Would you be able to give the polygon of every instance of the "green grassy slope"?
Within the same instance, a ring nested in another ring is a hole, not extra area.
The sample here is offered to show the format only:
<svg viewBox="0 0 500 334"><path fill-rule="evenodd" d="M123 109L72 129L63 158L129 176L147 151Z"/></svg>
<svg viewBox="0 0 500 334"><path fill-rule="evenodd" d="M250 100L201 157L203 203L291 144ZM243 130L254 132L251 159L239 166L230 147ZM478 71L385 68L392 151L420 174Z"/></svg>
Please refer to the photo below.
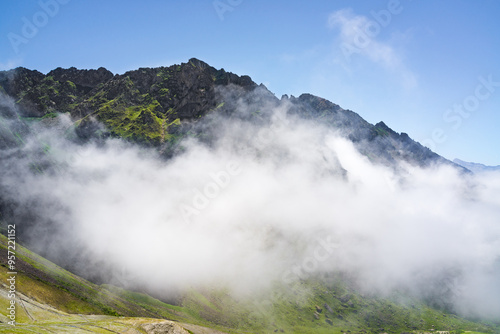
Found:
<svg viewBox="0 0 500 334"><path fill-rule="evenodd" d="M144 323L156 323L165 319L170 319L189 323L192 318L182 307L166 304L145 294L128 291L108 285L97 285L83 279L69 272L18 244L16 246L16 280L15 284L16 296L16 320L18 324L15 328L7 324L9 320L7 316L10 299L8 295L9 290L7 281L9 269L7 265L7 238L0 234L0 333L55 333L89 331L97 333L110 331L98 328L139 328L138 333L145 333L140 325ZM133 320L124 320L124 317L138 317ZM130 325L135 322L139 325ZM203 333L206 329L197 332Z"/></svg>
<svg viewBox="0 0 500 334"><path fill-rule="evenodd" d="M278 332L295 333L395 333L429 331L446 331L457 333L464 331L476 331L486 333L500 333L500 328L491 325L475 323L431 308L415 299L396 294L385 298L360 294L341 277L331 277L327 280L310 279L306 281L298 282L296 286L274 286L272 293L237 302L222 290L192 291L184 300L184 306L198 319L208 319L214 323L233 328L239 332L264 333Z"/></svg>
<svg viewBox="0 0 500 334"><path fill-rule="evenodd" d="M19 325L14 328L6 324L9 320L6 316L9 303L7 283L7 238L0 234L0 322L0 333L49 333L80 332L107 333L111 332L146 333L143 324L157 323L165 319L182 322L184 327L194 333L216 333L215 329L228 333L271 333L275 332L300 333L394 333L443 330L458 333L465 330L486 333L499 333L499 327L471 322L433 309L416 300L400 295L384 298L360 294L340 276L296 282L291 286L277 285L262 295L236 299L225 289L205 288L193 289L183 296L181 305L170 305L145 294L129 291L109 285L96 285L73 274L21 246L16 244L16 286L17 302L16 319Z"/></svg>

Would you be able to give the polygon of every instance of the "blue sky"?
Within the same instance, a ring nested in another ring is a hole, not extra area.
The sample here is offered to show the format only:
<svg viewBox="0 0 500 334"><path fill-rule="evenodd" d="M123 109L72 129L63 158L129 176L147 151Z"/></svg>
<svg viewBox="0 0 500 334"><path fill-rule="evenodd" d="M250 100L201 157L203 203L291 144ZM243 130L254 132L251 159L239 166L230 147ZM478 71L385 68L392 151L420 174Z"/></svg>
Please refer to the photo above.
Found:
<svg viewBox="0 0 500 334"><path fill-rule="evenodd" d="M282 94L297 95L307 92L326 98L346 109L353 110L373 124L382 120L397 132L404 132L449 159L457 158L492 165L500 164L500 0L467 1L395 0L386 1L320 0L316 1L270 0L155 0L135 1L55 0L25 1L1 1L0 6L0 70L21 66L46 72L58 67L97 68L103 66L117 74L140 67L169 66L196 57L215 67L250 76L258 83L263 83L280 98Z"/></svg>

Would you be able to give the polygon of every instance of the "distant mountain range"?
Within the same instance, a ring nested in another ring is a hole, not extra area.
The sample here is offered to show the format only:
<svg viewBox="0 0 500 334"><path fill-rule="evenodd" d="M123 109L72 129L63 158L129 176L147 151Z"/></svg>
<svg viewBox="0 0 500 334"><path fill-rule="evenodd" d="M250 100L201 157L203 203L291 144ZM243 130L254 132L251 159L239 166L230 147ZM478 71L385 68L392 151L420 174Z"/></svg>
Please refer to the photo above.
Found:
<svg viewBox="0 0 500 334"><path fill-rule="evenodd" d="M500 170L500 165L498 166L488 166L483 164L471 162L467 162L459 159L454 159L453 162L475 173L478 173L488 171L493 171Z"/></svg>

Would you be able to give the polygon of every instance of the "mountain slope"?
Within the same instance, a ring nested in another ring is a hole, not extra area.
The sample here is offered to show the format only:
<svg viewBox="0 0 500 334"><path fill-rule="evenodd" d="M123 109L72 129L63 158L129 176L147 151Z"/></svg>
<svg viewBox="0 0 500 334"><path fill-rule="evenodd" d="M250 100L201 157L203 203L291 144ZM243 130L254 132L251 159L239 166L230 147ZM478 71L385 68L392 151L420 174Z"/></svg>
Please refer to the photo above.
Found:
<svg viewBox="0 0 500 334"><path fill-rule="evenodd" d="M132 333L192 333L215 334L223 332L198 325L207 326L232 333L280 331L303 333L314 333L352 331L383 331L395 333L405 330L430 329L452 330L463 329L492 332L495 328L463 320L455 316L437 311L402 295L395 295L387 299L361 294L339 277L333 279L327 284L314 280L302 281L299 286L275 286L272 295L253 297L245 303L233 299L223 291L209 289L193 290L182 297L181 306L169 305L145 295L106 285L97 286L61 268L17 244L16 249L16 298L17 304L16 327L7 324L10 319L0 314L0 332L19 333L87 332L102 333L113 331ZM6 309L10 300L5 283L7 278L6 255L7 238L0 234L0 252L1 256L0 277L3 284L0 288L0 307ZM299 302L288 295L290 288L303 295ZM173 318L176 322L162 320Z"/></svg>
<svg viewBox="0 0 500 334"><path fill-rule="evenodd" d="M15 290L17 306L16 311L16 320L18 325L14 331L7 323L11 321L2 311L0 315L0 331L7 330L16 333L28 333L34 330L41 332L65 332L62 328L67 328L67 332L78 332L73 328L80 328L82 332L89 331L98 333L107 331L95 330L96 326L115 330L134 329L140 334L150 325L161 323L168 324L164 319L174 319L182 321L194 320L182 307L167 304L141 293L136 293L107 285L96 285L73 274L16 243L15 278ZM7 278L11 276L7 267L7 239L4 235L0 235L0 280L2 284L0 288L0 305L2 310L6 310L11 300L8 295ZM180 326L172 323L173 327L178 328L178 333L189 333L181 330ZM200 327L201 333L212 333ZM122 317L137 317L137 319L128 319ZM190 329L197 326L187 324Z"/></svg>
<svg viewBox="0 0 500 334"><path fill-rule="evenodd" d="M127 72L122 75L113 75L103 68L96 70L56 69L44 75L39 72L22 68L0 73L0 85L3 91L14 99L19 107L21 116L40 118L49 115L53 112L69 112L77 122L83 136L94 130L91 117L105 124L112 134L152 144L158 144L170 138L180 120L189 120L198 118L216 106L215 95L215 86L233 84L249 89L257 86L248 76L240 77L224 70L217 70L198 60L192 58L188 63L151 69L145 68Z"/></svg>

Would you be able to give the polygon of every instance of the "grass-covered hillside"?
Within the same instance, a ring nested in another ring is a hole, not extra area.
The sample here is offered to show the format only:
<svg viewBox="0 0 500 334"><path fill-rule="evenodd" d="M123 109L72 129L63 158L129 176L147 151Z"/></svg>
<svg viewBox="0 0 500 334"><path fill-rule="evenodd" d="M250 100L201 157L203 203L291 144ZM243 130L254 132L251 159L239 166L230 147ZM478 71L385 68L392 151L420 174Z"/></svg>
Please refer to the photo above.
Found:
<svg viewBox="0 0 500 334"><path fill-rule="evenodd" d="M85 280L71 273L17 244L16 249L16 317L17 325L13 327L7 323L11 320L6 316L10 300L8 294L7 279L9 270L7 266L7 238L0 234L0 280L2 284L0 288L0 333L76 333L80 332L107 333L111 332L146 333L149 325L160 323L166 319L174 319L180 321L187 321L192 319L183 307L170 305L144 294L127 291L116 287L103 285L99 286ZM212 333L212 331L200 330L194 325L186 325L186 328L193 328L192 333ZM177 328L181 334L189 332L180 330L180 325L174 323L172 328Z"/></svg>
<svg viewBox="0 0 500 334"><path fill-rule="evenodd" d="M491 333L498 331L492 326L475 323L432 309L415 300L397 294L385 299L359 294L340 276L324 280L310 280L296 283L292 286L277 285L268 293L236 300L224 289L206 288L194 289L183 294L177 306L168 304L142 293L133 292L109 285L96 285L73 274L19 245L16 248L16 313L17 327L9 326L6 310L9 305L7 282L7 239L3 234L0 238L0 253L1 257L0 278L2 285L0 291L0 332L11 333L75 333L82 332L105 333L110 332L131 333L182 333L182 327L189 333L216 333L220 331L230 333L265 333L276 332L299 333L376 333L381 332L394 333L444 330L457 333L464 331ZM163 320L176 321L171 323Z"/></svg>

